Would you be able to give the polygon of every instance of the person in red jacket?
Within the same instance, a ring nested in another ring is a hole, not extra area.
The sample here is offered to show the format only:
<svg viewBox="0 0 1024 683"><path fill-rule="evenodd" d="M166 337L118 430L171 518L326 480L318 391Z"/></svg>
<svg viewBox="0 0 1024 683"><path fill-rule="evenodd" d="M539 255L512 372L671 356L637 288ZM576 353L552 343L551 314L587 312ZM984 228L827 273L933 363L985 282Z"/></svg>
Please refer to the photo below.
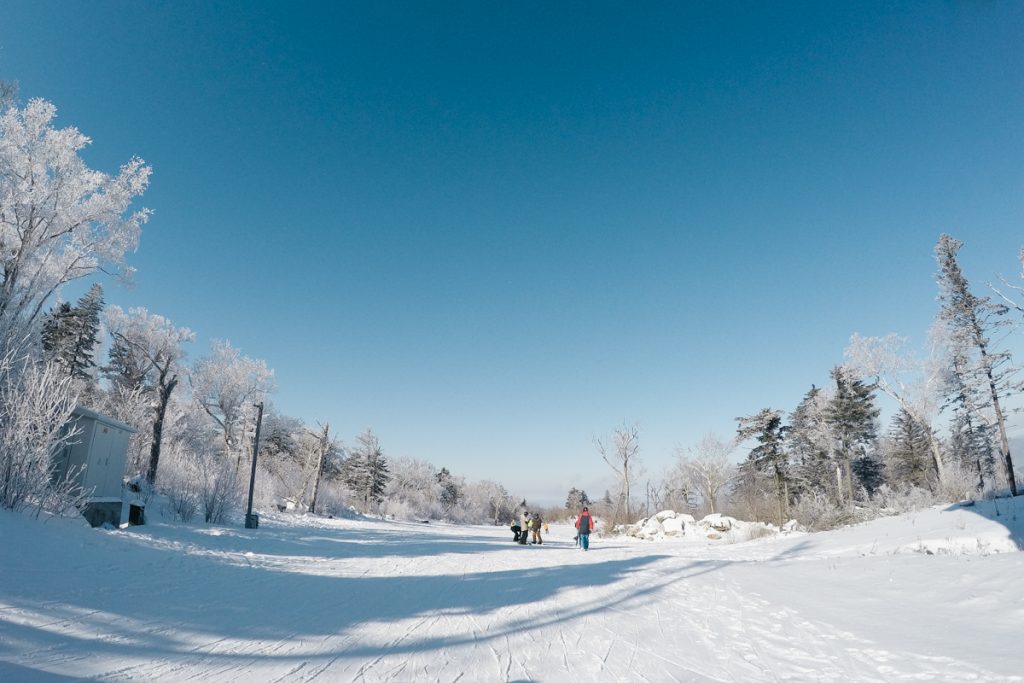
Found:
<svg viewBox="0 0 1024 683"><path fill-rule="evenodd" d="M586 551L589 547L589 535L593 529L593 521L586 505L575 523L582 547Z"/></svg>

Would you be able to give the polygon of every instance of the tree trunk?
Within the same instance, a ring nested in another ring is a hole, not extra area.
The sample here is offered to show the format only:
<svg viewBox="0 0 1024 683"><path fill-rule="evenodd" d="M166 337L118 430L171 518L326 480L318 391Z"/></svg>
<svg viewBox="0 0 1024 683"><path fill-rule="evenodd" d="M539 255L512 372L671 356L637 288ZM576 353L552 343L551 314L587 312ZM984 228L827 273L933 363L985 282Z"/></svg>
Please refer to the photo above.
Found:
<svg viewBox="0 0 1024 683"><path fill-rule="evenodd" d="M159 398L156 415L153 425L153 437L151 445L150 460L146 478L151 487L155 485L155 480L161 452L163 426L167 407L168 407L171 395L177 383L177 376L167 381L166 376L169 370L169 365L161 370L159 385Z"/></svg>
<svg viewBox="0 0 1024 683"><path fill-rule="evenodd" d="M979 345L983 363L990 390L992 400L1000 435L1000 454L1003 458L1005 471L1011 494L1014 497L1018 495L1015 477L1006 429L1004 416L1001 410L998 391L993 374L992 363L984 345Z"/></svg>

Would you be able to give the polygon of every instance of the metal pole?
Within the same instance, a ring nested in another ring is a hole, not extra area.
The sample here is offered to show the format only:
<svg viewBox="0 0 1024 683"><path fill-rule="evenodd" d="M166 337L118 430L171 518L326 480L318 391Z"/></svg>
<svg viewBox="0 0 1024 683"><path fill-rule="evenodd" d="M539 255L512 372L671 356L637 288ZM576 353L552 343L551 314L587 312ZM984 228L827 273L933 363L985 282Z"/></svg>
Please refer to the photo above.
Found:
<svg viewBox="0 0 1024 683"><path fill-rule="evenodd" d="M245 528L258 528L258 516L252 515L252 509L259 442L260 430L264 406L263 402L257 403L258 413L254 442L248 499L247 510L245 521Z"/></svg>

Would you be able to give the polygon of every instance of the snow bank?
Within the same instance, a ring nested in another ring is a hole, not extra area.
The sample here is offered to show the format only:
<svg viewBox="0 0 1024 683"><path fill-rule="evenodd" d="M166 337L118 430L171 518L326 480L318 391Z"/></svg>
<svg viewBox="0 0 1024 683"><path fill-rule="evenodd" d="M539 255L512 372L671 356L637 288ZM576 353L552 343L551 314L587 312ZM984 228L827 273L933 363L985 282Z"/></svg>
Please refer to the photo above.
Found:
<svg viewBox="0 0 1024 683"><path fill-rule="evenodd" d="M739 542L803 531L795 521L788 522L781 531L775 525L756 522L747 522L717 513L708 515L698 521L691 515L670 510L664 510L652 516L641 520L634 524L616 526L615 531L638 539L655 541L674 540Z"/></svg>

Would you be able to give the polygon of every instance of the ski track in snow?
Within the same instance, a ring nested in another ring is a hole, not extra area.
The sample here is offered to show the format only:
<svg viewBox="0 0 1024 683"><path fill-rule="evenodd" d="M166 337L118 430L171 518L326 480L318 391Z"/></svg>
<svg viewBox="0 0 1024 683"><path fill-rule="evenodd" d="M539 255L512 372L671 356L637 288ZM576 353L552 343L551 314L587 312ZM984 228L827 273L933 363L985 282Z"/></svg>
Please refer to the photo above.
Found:
<svg viewBox="0 0 1024 683"><path fill-rule="evenodd" d="M857 577L863 568L841 563L832 552L797 552L794 540L726 546L636 542L630 539L595 538L589 553L573 547L570 528L555 524L544 546L514 546L502 528L432 525L268 517L259 530L216 532L163 524L112 533L63 524L52 540L43 533L35 541L54 545L0 561L4 577L30 577L34 568L60 557L63 545L74 549L76 580L5 581L0 590L0 680L203 681L276 681L282 683L325 681L913 681L1022 681L1023 659L990 663L949 647L971 627L969 621L927 639L884 637L832 598L823 578ZM884 567L891 583L938 559L916 555L862 560L868 568ZM28 521L5 519L4 534L34 533ZM897 615L923 609L909 598L907 604L876 605ZM796 593L818 592L820 607ZM1010 598L1019 611L1024 602L1020 588ZM869 584L852 585L848 603ZM920 613L917 622L927 629L928 613ZM885 600L900 600L894 587Z"/></svg>

